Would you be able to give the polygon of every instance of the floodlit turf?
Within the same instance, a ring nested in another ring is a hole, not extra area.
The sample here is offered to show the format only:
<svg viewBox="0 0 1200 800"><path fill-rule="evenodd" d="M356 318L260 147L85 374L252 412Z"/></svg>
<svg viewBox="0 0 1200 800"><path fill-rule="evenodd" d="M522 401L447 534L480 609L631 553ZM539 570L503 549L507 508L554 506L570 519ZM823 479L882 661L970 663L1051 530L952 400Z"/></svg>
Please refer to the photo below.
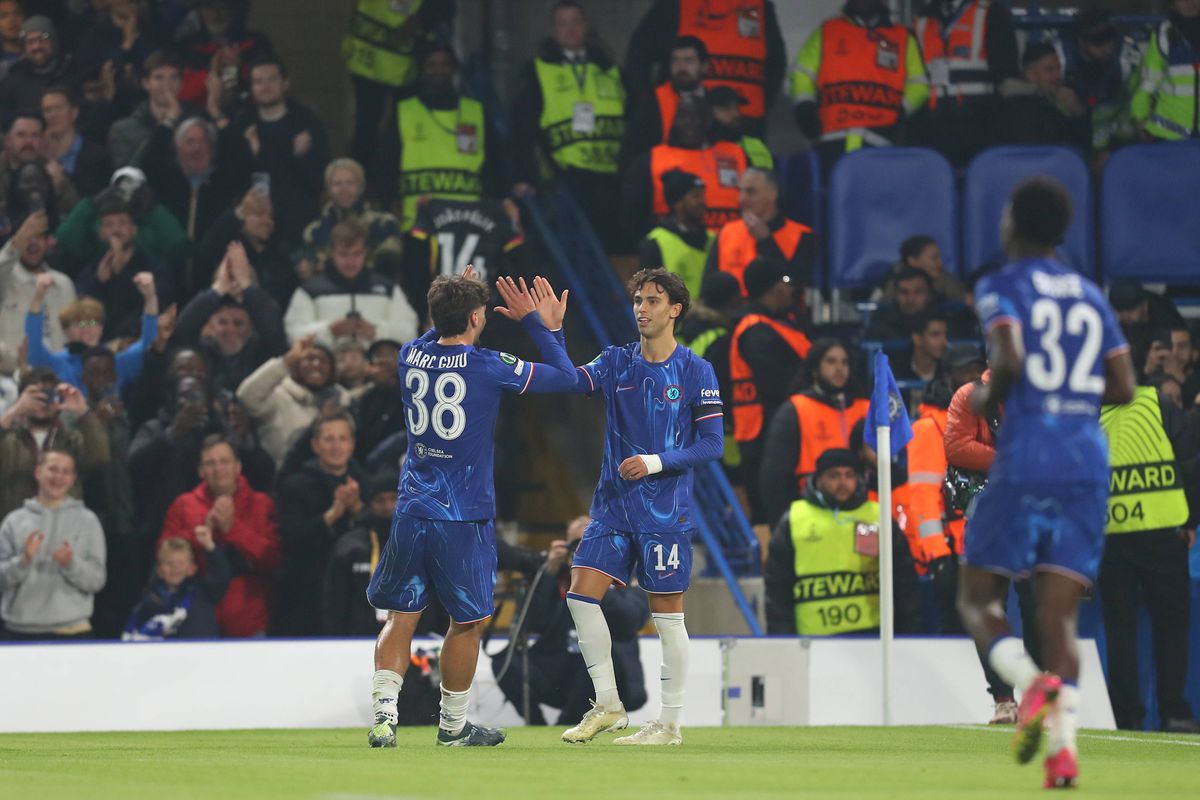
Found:
<svg viewBox="0 0 1200 800"><path fill-rule="evenodd" d="M1040 793L1040 762L1019 768L1010 757L1007 735L994 730L962 728L743 728L686 730L683 748L617 748L609 734L588 745L561 745L558 729L514 729L507 743L495 749L435 748L433 729L401 729L399 749L370 750L363 730L335 730L8 735L0 736L0 797L9 798L96 800L103 798L325 798L329 800L383 800L387 798L593 798L806 797L851 798L1014 797ZM1200 788L1200 738L1094 732L1080 740L1082 788L1088 797L1197 798Z"/></svg>

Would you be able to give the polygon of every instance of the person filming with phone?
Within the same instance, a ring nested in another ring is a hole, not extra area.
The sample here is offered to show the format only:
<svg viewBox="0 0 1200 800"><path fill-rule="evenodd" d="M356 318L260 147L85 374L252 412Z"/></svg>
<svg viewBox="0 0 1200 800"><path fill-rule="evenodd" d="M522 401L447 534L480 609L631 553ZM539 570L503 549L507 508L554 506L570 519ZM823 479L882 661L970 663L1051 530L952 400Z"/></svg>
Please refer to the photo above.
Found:
<svg viewBox="0 0 1200 800"><path fill-rule="evenodd" d="M95 415L89 414L86 399L78 389L58 379L54 371L46 368L30 368L22 371L19 398L0 419L0 518L21 507L23 503L37 492L35 469L42 455L49 450L61 450L70 454L75 462L73 469L81 476L105 464L110 459L106 433ZM82 487L77 480L70 490L73 497L82 497Z"/></svg>
<svg viewBox="0 0 1200 800"><path fill-rule="evenodd" d="M767 630L770 635L825 636L878 631L880 626L879 575L879 504L869 499L853 451L836 447L825 451L817 460L814 477L774 528L765 572ZM917 576L900 524L893 522L895 630L898 634L918 632L920 615Z"/></svg>

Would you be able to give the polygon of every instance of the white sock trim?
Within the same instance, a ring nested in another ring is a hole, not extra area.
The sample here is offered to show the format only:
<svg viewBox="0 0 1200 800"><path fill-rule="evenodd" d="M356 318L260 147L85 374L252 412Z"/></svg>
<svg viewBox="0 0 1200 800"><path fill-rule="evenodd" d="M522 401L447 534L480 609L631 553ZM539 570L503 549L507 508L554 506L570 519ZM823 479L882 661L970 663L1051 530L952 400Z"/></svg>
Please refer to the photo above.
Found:
<svg viewBox="0 0 1200 800"><path fill-rule="evenodd" d="M392 724L396 724L398 718L397 713L398 698L403 682L403 676L391 670L376 670L372 679L372 715L384 714Z"/></svg>
<svg viewBox="0 0 1200 800"><path fill-rule="evenodd" d="M988 654L988 662L1000 677L1007 683L1019 691L1027 689L1039 673L1038 667L1026 651L1022 640L1014 636L1004 636L993 644Z"/></svg>
<svg viewBox="0 0 1200 800"><path fill-rule="evenodd" d="M440 686L441 696L439 723L441 729L452 735L458 735L465 728L469 704L470 689L460 692L449 691L444 686Z"/></svg>

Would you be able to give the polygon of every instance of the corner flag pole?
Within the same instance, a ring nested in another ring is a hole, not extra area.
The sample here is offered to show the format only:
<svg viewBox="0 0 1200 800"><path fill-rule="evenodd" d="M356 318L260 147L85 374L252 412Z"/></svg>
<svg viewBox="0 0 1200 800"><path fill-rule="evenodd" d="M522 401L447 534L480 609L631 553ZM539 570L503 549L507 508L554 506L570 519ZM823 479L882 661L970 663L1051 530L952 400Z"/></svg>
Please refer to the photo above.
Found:
<svg viewBox="0 0 1200 800"><path fill-rule="evenodd" d="M882 681L882 724L889 727L892 723L892 646L894 634L893 595L892 501L891 472L891 430L889 426L880 426L876 428L877 444L877 469L880 518L879 522L880 630Z"/></svg>

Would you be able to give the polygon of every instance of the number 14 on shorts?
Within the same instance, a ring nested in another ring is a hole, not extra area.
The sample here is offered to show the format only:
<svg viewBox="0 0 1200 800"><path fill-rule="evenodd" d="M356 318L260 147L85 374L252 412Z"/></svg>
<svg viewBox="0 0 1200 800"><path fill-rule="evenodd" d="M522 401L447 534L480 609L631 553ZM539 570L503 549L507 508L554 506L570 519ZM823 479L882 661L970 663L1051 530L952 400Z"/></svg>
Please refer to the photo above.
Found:
<svg viewBox="0 0 1200 800"><path fill-rule="evenodd" d="M671 545L669 551L661 544L657 544L653 546L656 558L655 570L660 572L669 569L678 569L680 565L679 552L679 545L676 543Z"/></svg>

